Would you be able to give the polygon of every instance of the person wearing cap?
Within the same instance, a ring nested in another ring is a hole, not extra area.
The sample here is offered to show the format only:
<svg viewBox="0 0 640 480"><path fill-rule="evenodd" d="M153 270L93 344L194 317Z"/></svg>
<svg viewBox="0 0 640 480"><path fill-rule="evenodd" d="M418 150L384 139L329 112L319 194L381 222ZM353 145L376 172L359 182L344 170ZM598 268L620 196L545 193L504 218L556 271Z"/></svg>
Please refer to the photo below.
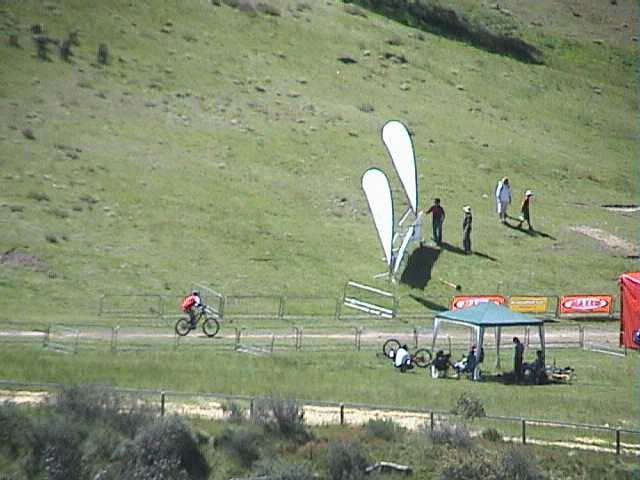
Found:
<svg viewBox="0 0 640 480"><path fill-rule="evenodd" d="M471 206L467 205L463 207L464 217L462 227L462 239L463 247L465 254L471 254L471 241L472 221Z"/></svg>
<svg viewBox="0 0 640 480"><path fill-rule="evenodd" d="M498 183L495 193L497 213L501 222L506 224L507 212L507 208L511 201L511 195L509 183L509 179L507 177L503 177Z"/></svg>
<svg viewBox="0 0 640 480"><path fill-rule="evenodd" d="M444 209L440 206L440 198L435 198L434 203L424 214L432 214L432 231L433 239L439 247L442 243L442 227L445 217L445 213Z"/></svg>
<svg viewBox="0 0 640 480"><path fill-rule="evenodd" d="M521 206L521 212L519 220L518 228L522 227L523 222L527 222L529 231L533 231L533 228L531 224L530 217L530 200L534 193L530 190L526 190Z"/></svg>

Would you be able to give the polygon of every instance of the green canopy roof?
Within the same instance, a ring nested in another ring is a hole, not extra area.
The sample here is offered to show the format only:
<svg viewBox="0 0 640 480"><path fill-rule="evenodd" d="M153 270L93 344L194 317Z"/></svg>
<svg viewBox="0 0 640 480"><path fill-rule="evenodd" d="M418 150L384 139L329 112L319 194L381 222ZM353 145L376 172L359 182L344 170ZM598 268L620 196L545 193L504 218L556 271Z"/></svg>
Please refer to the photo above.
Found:
<svg viewBox="0 0 640 480"><path fill-rule="evenodd" d="M506 307L490 302L484 302L472 307L456 310L451 310L438 313L435 318L445 320L467 324L471 326L490 327L524 326L531 325L541 325L545 321L517 312L515 312Z"/></svg>

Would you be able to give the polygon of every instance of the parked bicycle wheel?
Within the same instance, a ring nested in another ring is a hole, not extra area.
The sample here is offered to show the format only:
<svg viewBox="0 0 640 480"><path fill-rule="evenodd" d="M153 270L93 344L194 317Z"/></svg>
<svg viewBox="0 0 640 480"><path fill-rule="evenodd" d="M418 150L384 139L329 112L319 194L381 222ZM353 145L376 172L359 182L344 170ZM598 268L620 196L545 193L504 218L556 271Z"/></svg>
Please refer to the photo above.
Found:
<svg viewBox="0 0 640 480"><path fill-rule="evenodd" d="M385 341L383 345L383 352L386 358L392 358L400 347L401 345L399 341L395 339L390 339L386 341Z"/></svg>
<svg viewBox="0 0 640 480"><path fill-rule="evenodd" d="M431 364L432 355L430 351L426 348L422 348L417 350L413 356L413 361L415 365L421 368L425 368Z"/></svg>
<svg viewBox="0 0 640 480"><path fill-rule="evenodd" d="M191 323L189 319L185 317L183 317L178 320L175 325L175 330L176 334L180 336L184 336L188 334L191 330Z"/></svg>
<svg viewBox="0 0 640 480"><path fill-rule="evenodd" d="M214 337L218 332L220 327L219 323L216 318L208 314L204 319L203 324L203 332L209 337Z"/></svg>

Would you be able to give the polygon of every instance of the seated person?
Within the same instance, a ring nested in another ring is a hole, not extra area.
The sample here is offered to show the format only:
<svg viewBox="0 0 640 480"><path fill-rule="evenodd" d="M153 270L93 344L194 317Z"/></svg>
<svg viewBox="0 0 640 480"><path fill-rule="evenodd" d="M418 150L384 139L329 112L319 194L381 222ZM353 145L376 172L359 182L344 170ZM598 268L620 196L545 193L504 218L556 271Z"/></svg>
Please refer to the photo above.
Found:
<svg viewBox="0 0 640 480"><path fill-rule="evenodd" d="M523 369L524 375L526 379L537 384L542 384L548 381L544 359L542 350L537 350L536 355L536 360L533 362L524 364Z"/></svg>
<svg viewBox="0 0 640 480"><path fill-rule="evenodd" d="M479 362L476 358L476 346L472 345L467 355L453 365L453 366L459 376L461 373L473 374L477 364L482 362L483 358L483 349L481 349Z"/></svg>
<svg viewBox="0 0 640 480"><path fill-rule="evenodd" d="M431 370L432 378L438 378L445 377L449 368L451 365L450 359L451 355L450 353L444 354L443 350L439 350L436 354L435 358L431 365Z"/></svg>
<svg viewBox="0 0 640 480"><path fill-rule="evenodd" d="M403 344L395 353L394 362L394 366L399 369L403 373L408 369L414 368L411 362L411 358L406 344Z"/></svg>

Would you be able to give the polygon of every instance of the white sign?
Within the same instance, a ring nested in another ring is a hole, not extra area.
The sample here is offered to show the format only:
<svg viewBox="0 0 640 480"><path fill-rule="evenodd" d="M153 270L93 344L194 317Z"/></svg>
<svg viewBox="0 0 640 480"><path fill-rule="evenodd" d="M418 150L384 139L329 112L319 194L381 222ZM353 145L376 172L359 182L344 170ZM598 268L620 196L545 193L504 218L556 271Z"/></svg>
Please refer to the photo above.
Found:
<svg viewBox="0 0 640 480"><path fill-rule="evenodd" d="M374 222L385 257L388 266L391 266L392 258L393 228L394 230L393 205L391 191L388 179L382 171L376 168L372 168L364 172L361 182L363 190L367 199Z"/></svg>
<svg viewBox="0 0 640 480"><path fill-rule="evenodd" d="M405 125L398 121L393 120L386 123L382 129L382 140L392 160L392 162L401 182L413 213L417 215L418 204L417 181L417 177L415 157L413 145L411 138Z"/></svg>

